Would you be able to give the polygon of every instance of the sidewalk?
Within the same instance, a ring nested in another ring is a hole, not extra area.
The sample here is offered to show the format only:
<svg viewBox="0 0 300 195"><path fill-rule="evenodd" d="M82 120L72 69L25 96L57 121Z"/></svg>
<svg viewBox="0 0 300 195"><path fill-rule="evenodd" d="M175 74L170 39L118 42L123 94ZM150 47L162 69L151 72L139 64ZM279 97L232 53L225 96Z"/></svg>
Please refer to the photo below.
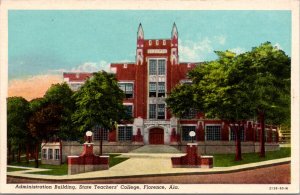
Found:
<svg viewBox="0 0 300 195"><path fill-rule="evenodd" d="M31 178L35 178L55 180L83 179L102 178L115 178L135 176L148 176L167 175L190 174L209 174L231 172L242 170L250 169L288 162L292 159L290 157L286 158L278 159L247 164L229 167L215 167L210 169L208 168L172 168L171 157L178 156L182 156L183 154L172 154L166 153L162 154L136 153L124 153L119 157L128 157L131 158L121 163L114 166L108 170L105 170L83 173L75 175L66 175L60 176L46 175L30 174L30 172L40 171L48 169L40 169L24 167L17 167L19 168L25 168L29 170L7 172L7 175L11 176ZM11 167L15 167L17 166L8 166Z"/></svg>

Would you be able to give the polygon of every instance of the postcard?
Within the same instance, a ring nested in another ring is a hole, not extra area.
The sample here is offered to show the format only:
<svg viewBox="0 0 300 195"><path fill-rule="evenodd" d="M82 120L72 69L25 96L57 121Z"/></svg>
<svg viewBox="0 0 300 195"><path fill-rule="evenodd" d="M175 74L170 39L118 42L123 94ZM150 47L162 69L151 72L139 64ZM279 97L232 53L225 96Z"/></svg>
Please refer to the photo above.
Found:
<svg viewBox="0 0 300 195"><path fill-rule="evenodd" d="M218 0L208 1L190 0L158 1L142 0L88 1L74 0L63 1L53 0L4 0L0 2L1 15L0 48L1 156L1 193L50 193L145 194L209 194L237 193L242 194L278 194L299 193L299 8L300 0L253 1L245 0Z"/></svg>

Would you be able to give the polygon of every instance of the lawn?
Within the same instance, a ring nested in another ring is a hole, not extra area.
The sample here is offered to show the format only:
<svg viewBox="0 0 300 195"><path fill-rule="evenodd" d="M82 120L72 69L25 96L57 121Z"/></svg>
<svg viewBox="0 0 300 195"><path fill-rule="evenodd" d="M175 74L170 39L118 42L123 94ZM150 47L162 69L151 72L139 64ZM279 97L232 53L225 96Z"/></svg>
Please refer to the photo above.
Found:
<svg viewBox="0 0 300 195"><path fill-rule="evenodd" d="M259 153L248 153L242 154L242 161L236 161L234 160L235 156L235 154L215 154L213 155L214 159L214 167L225 167L238 165L250 163L259 162L269 160L283 158L292 156L291 155L291 148L289 147L281 147L280 150L276 151L270 151L266 152L266 156L265 158L261 158L259 157Z"/></svg>
<svg viewBox="0 0 300 195"><path fill-rule="evenodd" d="M29 170L30 169L21 168L7 167L7 172L21 171L25 170Z"/></svg>
<svg viewBox="0 0 300 195"><path fill-rule="evenodd" d="M250 163L259 162L269 160L283 158L292 156L291 155L291 148L289 147L281 147L279 151L274 151L266 152L266 156L265 158L261 158L259 157L259 153L252 153L242 154L242 161L234 161L235 155L236 154L214 154L214 167L225 167L238 165ZM35 172L30 172L30 174L54 175L67 175L68 173L68 168L67 164L57 165L52 165L40 164L39 168L49 169L51 170ZM129 158L115 158L121 154L110 154L109 167L112 167L128 159ZM27 164L26 162L16 163L11 163L10 165L20 166L27 167L34 167L35 165L34 161L31 161ZM8 168L8 171L15 171L22 170L21 168Z"/></svg>
<svg viewBox="0 0 300 195"><path fill-rule="evenodd" d="M68 173L68 168L67 164L57 165L51 165L43 164L39 164L39 168L50 169L50 170L45 171L31 172L28 174L33 174L50 175L67 175ZM109 165L110 168L128 159L129 158L115 158L121 154L110 154ZM26 162L16 163L12 163L9 165L28 167L33 167L35 166L35 162L33 161L31 161L27 164Z"/></svg>

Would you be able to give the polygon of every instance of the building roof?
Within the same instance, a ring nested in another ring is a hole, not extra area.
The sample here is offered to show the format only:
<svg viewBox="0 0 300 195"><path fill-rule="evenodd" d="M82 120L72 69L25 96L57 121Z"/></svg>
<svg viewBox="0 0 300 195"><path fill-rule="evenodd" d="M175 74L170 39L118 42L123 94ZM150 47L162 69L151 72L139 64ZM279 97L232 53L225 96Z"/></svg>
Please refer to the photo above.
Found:
<svg viewBox="0 0 300 195"><path fill-rule="evenodd" d="M69 82L81 82L86 80L92 76L93 74L94 73L80 72L67 72L63 73L63 75L64 80L67 79L68 79Z"/></svg>

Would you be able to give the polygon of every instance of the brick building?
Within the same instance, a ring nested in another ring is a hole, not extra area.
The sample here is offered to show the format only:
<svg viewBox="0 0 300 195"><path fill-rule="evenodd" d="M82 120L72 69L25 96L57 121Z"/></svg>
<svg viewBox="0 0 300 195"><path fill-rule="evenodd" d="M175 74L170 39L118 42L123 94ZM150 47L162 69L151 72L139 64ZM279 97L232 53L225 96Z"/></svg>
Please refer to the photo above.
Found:
<svg viewBox="0 0 300 195"><path fill-rule="evenodd" d="M135 62L119 63L111 63L111 71L114 72L119 83L120 88L124 91L126 97L123 102L134 119L132 124L119 124L117 130L113 131L105 130L103 139L106 141L105 147L109 150L125 152L145 144L163 144L172 145L183 150L186 143L191 141L189 134L190 131L196 131L195 141L197 141L201 153L235 153L235 135L229 124L225 121L214 119L206 119L203 113L197 113L192 111L183 118L179 119L173 116L167 108L165 100L167 96L175 85L182 83L182 84L192 82L187 77L187 72L195 67L199 63L191 62L180 62L178 47L178 31L174 22L170 39L146 39L141 23L138 28L136 47L136 58ZM242 146L242 152L251 152L259 150L259 133L260 129L259 125L250 120L244 122L241 134ZM64 73L64 79L70 86L73 90L77 90L92 73ZM278 128L266 125L266 150L273 150L278 148ZM94 140L99 140L99 128L95 126L94 133Z"/></svg>

